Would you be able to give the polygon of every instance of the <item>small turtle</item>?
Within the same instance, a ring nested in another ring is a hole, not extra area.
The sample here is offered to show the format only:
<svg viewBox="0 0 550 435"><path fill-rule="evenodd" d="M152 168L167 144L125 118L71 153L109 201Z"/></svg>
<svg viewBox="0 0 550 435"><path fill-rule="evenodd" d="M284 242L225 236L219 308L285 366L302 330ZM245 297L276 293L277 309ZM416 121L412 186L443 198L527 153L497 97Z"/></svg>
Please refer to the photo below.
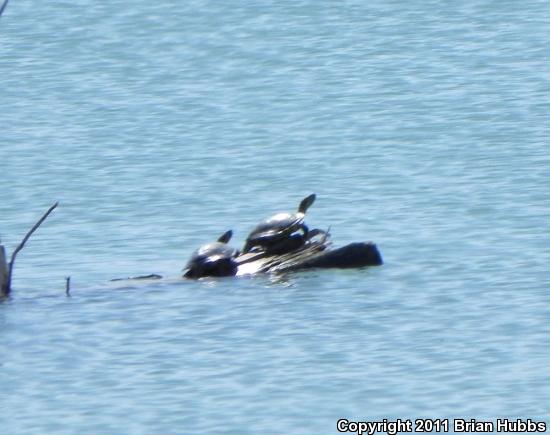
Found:
<svg viewBox="0 0 550 435"><path fill-rule="evenodd" d="M232 276L236 274L238 266L234 260L239 254L239 251L227 245L232 236L232 231L230 230L220 236L217 242L207 244L202 246L193 253L185 268L187 270L183 277L192 278L198 278L206 276Z"/></svg>
<svg viewBox="0 0 550 435"><path fill-rule="evenodd" d="M261 222L249 235L244 246L243 253L248 253L252 248L259 247L269 253L279 254L282 248L286 253L290 249L295 249L304 244L308 237L308 228L303 222L307 210L314 202L316 198L316 194L311 194L302 200L296 213L279 213ZM304 235L293 235L297 230L302 230ZM290 240L293 243L286 243Z"/></svg>

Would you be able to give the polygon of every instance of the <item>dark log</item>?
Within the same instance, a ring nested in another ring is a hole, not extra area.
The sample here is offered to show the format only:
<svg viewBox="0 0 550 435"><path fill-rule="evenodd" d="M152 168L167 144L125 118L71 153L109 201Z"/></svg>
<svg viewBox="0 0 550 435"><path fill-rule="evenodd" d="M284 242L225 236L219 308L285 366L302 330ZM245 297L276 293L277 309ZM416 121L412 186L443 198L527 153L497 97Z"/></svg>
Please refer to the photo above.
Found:
<svg viewBox="0 0 550 435"><path fill-rule="evenodd" d="M7 289L8 279L8 270L7 259L5 249L3 245L0 245L0 297L5 297L8 293Z"/></svg>
<svg viewBox="0 0 550 435"><path fill-rule="evenodd" d="M378 266L384 264L381 255L376 245L371 242L364 242L352 243L336 249L330 249L330 242L327 237L318 241L307 243L304 247L293 252L282 255L267 256L261 252L243 254L235 260L239 266L238 275L261 273L279 273L314 268L356 268L368 266Z"/></svg>
<svg viewBox="0 0 550 435"><path fill-rule="evenodd" d="M120 278L116 278L109 280L112 282L122 281L129 280L155 280L160 279L163 277L161 275L155 274L151 274L147 275L143 275L134 277Z"/></svg>
<svg viewBox="0 0 550 435"><path fill-rule="evenodd" d="M277 267L272 271L279 272L290 271L313 268L356 268L368 266L378 266L384 264L381 255L376 245L371 242L357 242L335 249L330 249L314 255L301 257L296 260L286 264Z"/></svg>

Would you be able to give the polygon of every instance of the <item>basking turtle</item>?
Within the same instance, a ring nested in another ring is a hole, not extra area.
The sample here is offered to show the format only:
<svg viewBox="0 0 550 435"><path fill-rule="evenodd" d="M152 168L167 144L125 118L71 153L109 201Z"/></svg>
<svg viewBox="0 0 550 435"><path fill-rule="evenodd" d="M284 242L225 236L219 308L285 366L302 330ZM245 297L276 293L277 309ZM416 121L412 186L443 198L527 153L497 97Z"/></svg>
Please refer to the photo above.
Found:
<svg viewBox="0 0 550 435"><path fill-rule="evenodd" d="M308 237L308 228L303 222L307 210L314 202L316 198L316 194L311 194L302 200L296 213L279 213L261 222L249 235L244 246L243 253L247 253L254 248L258 247L263 250L270 253L277 254L295 249L304 244ZM293 234L299 230L303 230L303 234Z"/></svg>
<svg viewBox="0 0 550 435"><path fill-rule="evenodd" d="M207 244L202 246L193 253L185 268L187 270L183 277L192 278L198 278L206 276L232 276L236 274L237 270L237 265L234 259L238 256L239 251L227 245L232 236L232 231L230 230L220 236L217 242Z"/></svg>

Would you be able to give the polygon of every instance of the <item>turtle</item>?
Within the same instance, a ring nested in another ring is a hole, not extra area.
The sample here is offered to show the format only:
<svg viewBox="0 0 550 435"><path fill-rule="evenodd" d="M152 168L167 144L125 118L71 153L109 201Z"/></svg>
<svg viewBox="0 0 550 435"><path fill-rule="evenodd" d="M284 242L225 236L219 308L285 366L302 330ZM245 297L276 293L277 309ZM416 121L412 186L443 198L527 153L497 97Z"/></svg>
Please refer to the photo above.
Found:
<svg viewBox="0 0 550 435"><path fill-rule="evenodd" d="M219 237L216 242L207 244L202 246L193 253L190 259L185 267L186 271L183 277L192 278L198 278L206 276L234 276L237 271L237 264L234 260L239 254L238 250L227 245L233 234L231 229Z"/></svg>
<svg viewBox="0 0 550 435"><path fill-rule="evenodd" d="M303 245L308 238L308 227L303 223L306 211L314 202L316 198L316 194L312 194L301 200L297 213L279 213L259 223L249 235L242 252L246 253L257 247L267 252L275 254L279 254L296 249ZM302 229L303 234L293 234Z"/></svg>

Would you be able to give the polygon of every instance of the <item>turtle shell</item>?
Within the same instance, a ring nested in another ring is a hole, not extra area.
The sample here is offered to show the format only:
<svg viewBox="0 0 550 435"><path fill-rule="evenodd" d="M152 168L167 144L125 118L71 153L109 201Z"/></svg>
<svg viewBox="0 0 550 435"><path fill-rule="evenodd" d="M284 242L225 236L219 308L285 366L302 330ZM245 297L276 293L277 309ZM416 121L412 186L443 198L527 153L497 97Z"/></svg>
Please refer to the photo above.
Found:
<svg viewBox="0 0 550 435"><path fill-rule="evenodd" d="M307 233L307 229L303 223L306 211L315 202L316 194L311 194L303 199L300 203L296 213L279 213L263 221L258 225L254 229L249 235L245 244L244 250L245 254L257 245L269 245L279 242L301 228Z"/></svg>
<svg viewBox="0 0 550 435"><path fill-rule="evenodd" d="M236 249L231 247L224 243L218 242L207 244L202 246L193 253L186 267L187 268L191 268L195 264L199 262L205 262L207 261L212 262L223 259L228 259L236 257L237 253Z"/></svg>
<svg viewBox="0 0 550 435"><path fill-rule="evenodd" d="M292 234L295 231L299 229L304 219L305 215L306 214L298 212L299 213L279 213L263 221L259 224L256 227L250 234L248 238L249 241L254 240L258 240L281 237Z"/></svg>

